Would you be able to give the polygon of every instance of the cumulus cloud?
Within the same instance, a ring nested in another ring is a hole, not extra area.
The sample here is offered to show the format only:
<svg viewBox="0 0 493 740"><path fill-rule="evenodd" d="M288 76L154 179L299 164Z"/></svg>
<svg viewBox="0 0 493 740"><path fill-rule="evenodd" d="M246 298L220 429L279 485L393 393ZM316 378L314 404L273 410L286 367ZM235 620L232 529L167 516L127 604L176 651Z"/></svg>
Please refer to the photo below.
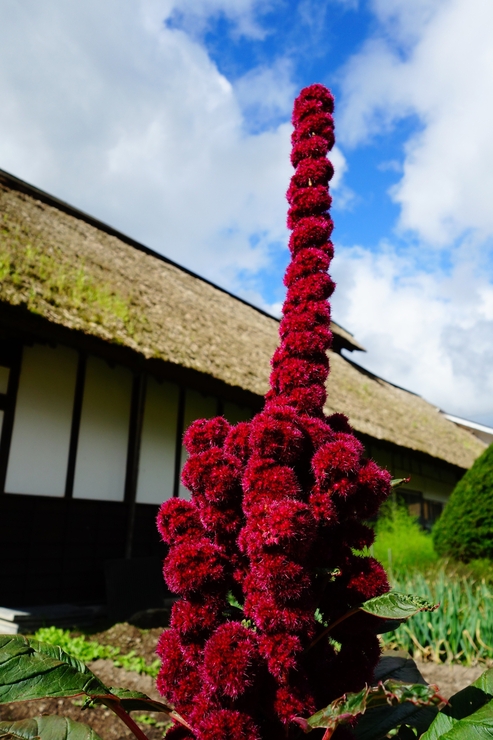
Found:
<svg viewBox="0 0 493 740"><path fill-rule="evenodd" d="M340 111L339 140L351 147L376 134L388 130L400 120L413 114L421 122L417 131L407 142L404 154L403 176L392 192L392 198L401 206L400 227L404 230L411 230L424 240L437 246L445 246L471 229L483 234L493 234L493 211L490 204L490 194L493 188L493 99L489 92L493 75L493 51L490 30L493 25L493 5L487 0L423 0L410 4L402 0L374 0L374 10L380 22L380 29L349 62L343 75L345 99Z"/></svg>
<svg viewBox="0 0 493 740"><path fill-rule="evenodd" d="M165 25L175 6L190 17L205 18L215 11L229 14L242 33L252 33L254 0L242 0L232 5L222 0L203 0L191 3L168 0L137 0L131 3L61 0L15 2L7 0L0 5L0 88L2 103L0 122L0 166L87 211L181 263L232 288L241 289L240 275L254 276L260 269L268 269L272 254L286 238L284 193L290 176L289 153L290 126L285 119L256 134L246 131L240 100L247 95L246 87L238 92L212 62L201 42L182 29ZM259 74L249 85L251 100L266 81ZM284 109L286 96L278 96L271 104Z"/></svg>
<svg viewBox="0 0 493 740"><path fill-rule="evenodd" d="M493 6L486 0L418 0L410 4L405 0L373 0L372 7L379 25L342 71L343 99L339 106L338 139L344 149L372 144L375 136L390 134L403 119L417 121L402 150L402 162L382 162L383 169L391 166L400 177L388 195L401 207L395 236L386 244L370 245L375 252L343 247L336 262L340 287L335 299L336 313L368 348L369 354L357 359L374 372L416 392L449 411L493 425L493 292L492 275L493 211L489 202L493 186L493 104L489 91L493 77L493 52L489 30L493 25Z"/></svg>
<svg viewBox="0 0 493 740"><path fill-rule="evenodd" d="M356 353L351 358L379 375L405 388L413 390L445 411L493 425L493 286L469 259L465 249L461 249L454 257L453 269L445 276L418 270L410 257L397 255L390 244L375 255L360 247L347 248L340 246L335 259L333 273L338 285L333 301L336 319L349 328L368 351L368 355Z"/></svg>

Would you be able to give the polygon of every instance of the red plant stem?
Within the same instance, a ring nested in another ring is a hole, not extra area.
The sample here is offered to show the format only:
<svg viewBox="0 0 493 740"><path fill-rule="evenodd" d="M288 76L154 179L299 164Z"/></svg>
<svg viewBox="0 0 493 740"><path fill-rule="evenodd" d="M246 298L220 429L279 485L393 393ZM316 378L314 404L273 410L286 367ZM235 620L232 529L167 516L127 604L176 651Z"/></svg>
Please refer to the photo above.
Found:
<svg viewBox="0 0 493 740"><path fill-rule="evenodd" d="M110 700L101 699L101 702L115 713L126 725L139 740L150 740L147 736L140 728L119 702Z"/></svg>
<svg viewBox="0 0 493 740"><path fill-rule="evenodd" d="M359 611L359 607L356 607L351 610L347 612L336 620L331 624L321 633L315 638L309 646L306 651L307 652L311 649L324 637L334 628L339 624L354 614Z"/></svg>

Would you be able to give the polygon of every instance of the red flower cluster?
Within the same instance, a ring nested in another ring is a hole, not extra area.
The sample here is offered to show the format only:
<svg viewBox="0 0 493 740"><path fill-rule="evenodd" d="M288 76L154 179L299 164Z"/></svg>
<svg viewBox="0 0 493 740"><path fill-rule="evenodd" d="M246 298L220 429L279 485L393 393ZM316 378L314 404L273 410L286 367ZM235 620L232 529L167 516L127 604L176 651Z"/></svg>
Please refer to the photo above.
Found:
<svg viewBox="0 0 493 740"><path fill-rule="evenodd" d="M309 646L321 631L358 603L389 590L384 570L374 559L354 554L372 542L372 530L361 521L374 515L390 491L390 475L366 458L344 415L325 416L326 381L329 370L327 352L331 344L329 298L335 287L327 272L333 254L327 185L334 171L326 156L334 143L332 94L318 83L303 90L294 104L292 162L296 169L288 191L291 262L284 277L287 292L280 329L281 344L273 356L270 384L264 409L251 422L231 427L223 418L196 421L187 431L184 442L190 455L181 478L192 493L192 502L173 499L163 504L158 519L159 531L170 548L163 571L169 589L181 596L172 609L171 629L163 634L157 650L163 662L157 686L189 722L197 740L250 740L290 738L292 717L309 714L345 692L357 690L370 680L380 651L371 619L361 614L338 624L331 635L337 643L322 639L312 651ZM228 607L228 593L243 605L243 612Z"/></svg>

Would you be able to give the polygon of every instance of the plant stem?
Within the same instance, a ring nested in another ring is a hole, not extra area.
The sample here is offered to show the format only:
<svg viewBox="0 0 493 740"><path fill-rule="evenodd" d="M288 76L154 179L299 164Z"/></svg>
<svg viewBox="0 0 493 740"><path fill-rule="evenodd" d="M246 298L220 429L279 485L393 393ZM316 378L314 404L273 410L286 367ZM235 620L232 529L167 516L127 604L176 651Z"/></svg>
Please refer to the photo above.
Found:
<svg viewBox="0 0 493 740"><path fill-rule="evenodd" d="M139 740L150 740L147 736L140 728L119 702L111 700L101 699L101 702L115 713L126 725Z"/></svg>
<svg viewBox="0 0 493 740"><path fill-rule="evenodd" d="M359 607L355 607L340 617L331 624L317 636L309 646L306 651L307 652L310 650L324 637L334 628L339 624L354 614L359 611Z"/></svg>

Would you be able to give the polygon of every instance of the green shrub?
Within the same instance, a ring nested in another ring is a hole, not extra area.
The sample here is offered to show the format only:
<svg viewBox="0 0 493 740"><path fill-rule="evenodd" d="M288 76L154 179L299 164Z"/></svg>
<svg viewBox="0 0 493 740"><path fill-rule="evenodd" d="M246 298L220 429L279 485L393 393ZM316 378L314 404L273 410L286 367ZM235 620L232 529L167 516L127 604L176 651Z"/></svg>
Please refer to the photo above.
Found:
<svg viewBox="0 0 493 740"><path fill-rule="evenodd" d="M388 502L382 509L382 513L376 524L376 538L373 548L374 555L388 571L396 572L415 570L425 571L436 564L438 557L433 547L431 535L422 530L416 518L410 515L406 506L397 500Z"/></svg>
<svg viewBox="0 0 493 740"><path fill-rule="evenodd" d="M467 562L475 559L486 558L493 559L493 444L476 461L454 489L442 515L434 527L432 534L435 548L440 555Z"/></svg>

